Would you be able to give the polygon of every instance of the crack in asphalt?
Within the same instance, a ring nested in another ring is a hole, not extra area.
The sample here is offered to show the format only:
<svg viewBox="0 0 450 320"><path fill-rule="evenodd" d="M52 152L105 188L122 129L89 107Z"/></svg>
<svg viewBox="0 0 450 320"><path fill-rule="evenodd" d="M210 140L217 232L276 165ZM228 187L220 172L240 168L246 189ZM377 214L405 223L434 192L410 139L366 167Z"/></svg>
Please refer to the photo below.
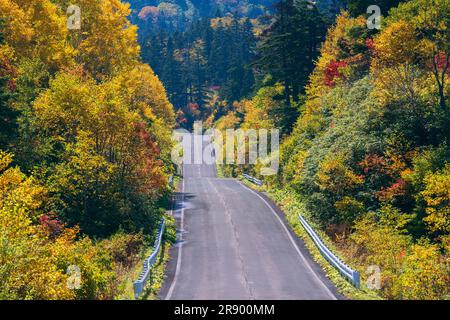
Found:
<svg viewBox="0 0 450 320"><path fill-rule="evenodd" d="M245 265L243 257L241 253L240 246L239 234L238 233L232 217L227 204L222 195L218 191L214 184L210 180L212 179L207 178L206 180L211 187L217 195L223 205L225 209L225 213L229 221L233 231L234 239L237 245L235 247L237 255L239 260L242 278L243 278L243 284L245 287L249 296L249 300L255 300L252 288L248 279L248 274L245 268Z"/></svg>

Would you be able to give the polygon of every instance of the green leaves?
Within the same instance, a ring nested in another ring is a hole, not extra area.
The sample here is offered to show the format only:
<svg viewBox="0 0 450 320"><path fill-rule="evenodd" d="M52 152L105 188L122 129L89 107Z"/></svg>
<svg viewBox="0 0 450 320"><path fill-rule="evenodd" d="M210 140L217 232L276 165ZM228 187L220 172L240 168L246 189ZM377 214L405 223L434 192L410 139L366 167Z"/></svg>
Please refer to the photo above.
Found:
<svg viewBox="0 0 450 320"><path fill-rule="evenodd" d="M319 53L319 46L324 37L326 31L326 27L323 15L318 10L316 7L312 7L305 1L298 1L284 0L277 3L274 23L263 34L263 38L258 48L258 59L254 64L273 77L275 81L280 82L284 85L284 104L291 107L291 99L295 102L299 102L299 96L307 82L309 74L313 69L313 64ZM292 126L294 122L290 121L289 125Z"/></svg>

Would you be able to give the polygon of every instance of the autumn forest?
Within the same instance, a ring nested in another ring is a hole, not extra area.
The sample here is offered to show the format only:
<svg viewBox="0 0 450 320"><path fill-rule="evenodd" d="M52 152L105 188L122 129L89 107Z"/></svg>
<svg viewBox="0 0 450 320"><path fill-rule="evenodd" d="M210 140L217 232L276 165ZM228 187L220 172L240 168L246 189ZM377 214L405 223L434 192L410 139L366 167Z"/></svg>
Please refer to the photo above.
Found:
<svg viewBox="0 0 450 320"><path fill-rule="evenodd" d="M334 270L325 270L340 292L351 299L448 300L450 291L450 0L317 0L238 1L0 0L0 300L59 299L133 299L132 283L151 247L176 187L170 182L182 179L171 158L173 129L191 129L196 121L223 132L228 129L280 129L280 170L273 176L261 176L261 165L220 165L217 170L223 177L240 178L245 172L265 181L261 189L284 210L293 228L298 228L298 222L293 222L299 211L308 218L332 250L361 274L362 288L355 289ZM81 9L81 28L69 28L67 8L75 2ZM367 9L371 4L381 7L380 27L369 27ZM70 266L77 266L83 280L75 289L68 284ZM376 287L369 285L368 266L379 268L381 283ZM168 229L165 239L172 244L175 223L167 216ZM160 274L146 297L152 299L164 278Z"/></svg>

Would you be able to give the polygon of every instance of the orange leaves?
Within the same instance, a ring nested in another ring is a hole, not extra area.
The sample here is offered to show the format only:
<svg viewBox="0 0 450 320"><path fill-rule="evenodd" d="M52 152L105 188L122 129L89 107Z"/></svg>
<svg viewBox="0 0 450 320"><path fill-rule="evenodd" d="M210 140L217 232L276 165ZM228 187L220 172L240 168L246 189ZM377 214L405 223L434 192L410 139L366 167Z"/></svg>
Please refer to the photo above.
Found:
<svg viewBox="0 0 450 320"><path fill-rule="evenodd" d="M379 201L389 201L393 199L394 197L404 195L406 191L406 183L403 179L399 178L401 179L397 179L397 181L389 187L382 190L377 193Z"/></svg>
<svg viewBox="0 0 450 320"><path fill-rule="evenodd" d="M187 107L190 115L194 117L195 118L199 118L201 115L201 113L199 109L199 105L196 103L189 102Z"/></svg>
<svg viewBox="0 0 450 320"><path fill-rule="evenodd" d="M388 174L391 172L390 170L386 159L376 154L368 154L364 159L359 165L361 167L365 174L368 174L374 172Z"/></svg>
<svg viewBox="0 0 450 320"><path fill-rule="evenodd" d="M163 167L164 163L158 159L160 151L152 137L149 133L146 124L142 122L138 122L134 124L137 140L133 146L134 150L132 152L134 156L134 159L130 159L128 165L132 166L134 165L136 169L135 176L136 179L141 179L141 181L138 185L138 190L148 196L158 194L165 185L165 176L163 170L157 170Z"/></svg>
<svg viewBox="0 0 450 320"><path fill-rule="evenodd" d="M183 109L179 109L176 114L176 122L180 124L185 124L189 121L188 120L185 115L185 113L181 110Z"/></svg>
<svg viewBox="0 0 450 320"><path fill-rule="evenodd" d="M43 229L46 234L50 237L54 237L58 235L63 231L64 227L62 223L58 218L53 212L50 212L50 213L42 215L39 219L39 223Z"/></svg>

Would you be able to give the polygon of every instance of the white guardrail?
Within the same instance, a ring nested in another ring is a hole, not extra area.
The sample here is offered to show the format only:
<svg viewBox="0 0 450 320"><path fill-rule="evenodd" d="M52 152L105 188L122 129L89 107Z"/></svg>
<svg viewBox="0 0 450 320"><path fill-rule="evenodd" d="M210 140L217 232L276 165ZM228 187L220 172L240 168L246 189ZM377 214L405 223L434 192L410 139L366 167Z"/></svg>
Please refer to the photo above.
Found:
<svg viewBox="0 0 450 320"><path fill-rule="evenodd" d="M357 288L360 288L360 273L352 269L343 262L327 248L327 247L311 226L309 224L303 216L299 215L299 218L302 225L314 242L318 248L321 253L328 262L339 271L341 275L345 278ZM257 179L247 174L243 174L244 178L260 186L263 186L263 181Z"/></svg>
<svg viewBox="0 0 450 320"><path fill-rule="evenodd" d="M303 216L299 215L299 218L301 223L314 242L325 259L339 271L341 275L351 282L355 287L360 288L360 273L352 269L344 263L335 255L330 251L306 220Z"/></svg>
<svg viewBox="0 0 450 320"><path fill-rule="evenodd" d="M253 183L259 186L262 186L263 185L263 181L255 178L247 174L243 174L243 177Z"/></svg>
<svg viewBox="0 0 450 320"><path fill-rule="evenodd" d="M143 291L150 277L152 267L156 261L161 247L162 241L163 236L165 228L165 220L163 219L162 223L161 223L157 238L155 242L153 250L151 254L144 262L143 266L143 270L140 275L138 280L134 281L134 290L135 298L137 299Z"/></svg>

